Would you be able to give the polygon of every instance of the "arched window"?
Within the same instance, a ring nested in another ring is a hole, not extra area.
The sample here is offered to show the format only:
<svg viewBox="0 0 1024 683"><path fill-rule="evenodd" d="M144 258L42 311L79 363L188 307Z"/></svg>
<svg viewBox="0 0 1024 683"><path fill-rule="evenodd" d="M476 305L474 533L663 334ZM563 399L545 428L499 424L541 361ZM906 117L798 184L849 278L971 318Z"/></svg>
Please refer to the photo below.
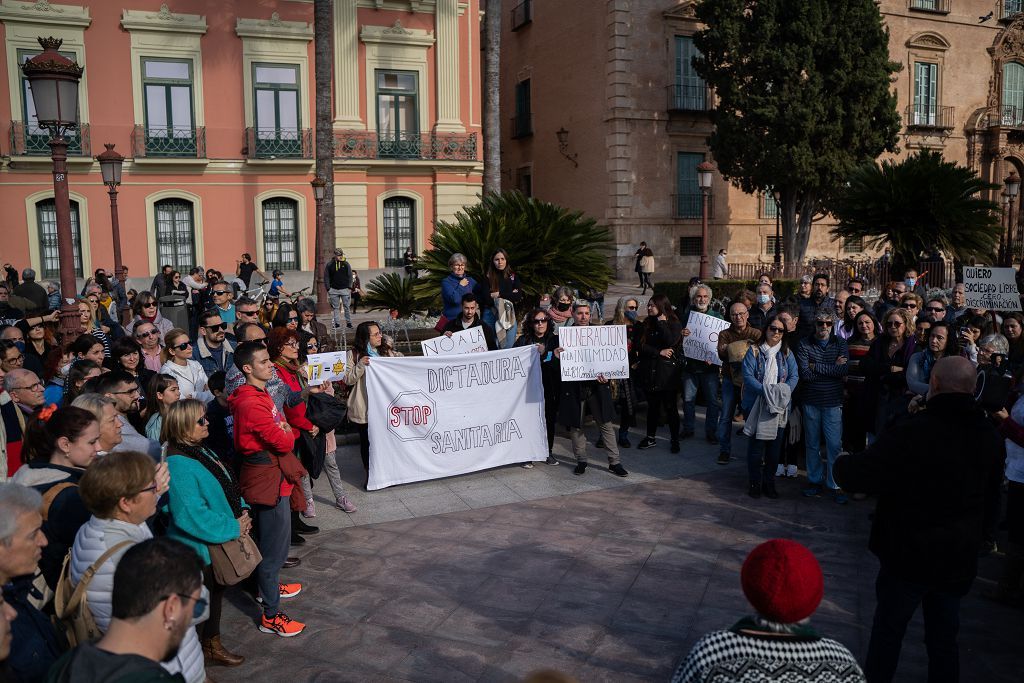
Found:
<svg viewBox="0 0 1024 683"><path fill-rule="evenodd" d="M54 199L48 199L37 202L36 207L39 236L41 267L40 279L54 279L59 278L59 261L55 204ZM81 255L81 236L80 231L79 208L77 202L71 200L71 225L73 240L73 258L76 277L83 277L83 269Z"/></svg>
<svg viewBox="0 0 1024 683"><path fill-rule="evenodd" d="M1002 117L1003 125L1020 126L1024 121L1024 65L1016 62L1008 62L1003 68Z"/></svg>
<svg viewBox="0 0 1024 683"><path fill-rule="evenodd" d="M404 265L403 255L406 249L410 247L416 252L416 246L414 242L415 228L413 215L414 201L406 197L394 197L386 199L383 203L383 226L385 267Z"/></svg>
<svg viewBox="0 0 1024 683"><path fill-rule="evenodd" d="M170 264L177 270L185 272L195 265L195 241L193 204L186 199L175 198L158 201L154 205L156 228L157 256L158 265Z"/></svg>
<svg viewBox="0 0 1024 683"><path fill-rule="evenodd" d="M297 202L291 199L276 197L266 200L262 203L263 223L263 240L265 267L269 273L272 269L299 270L298 226L297 221L298 211Z"/></svg>

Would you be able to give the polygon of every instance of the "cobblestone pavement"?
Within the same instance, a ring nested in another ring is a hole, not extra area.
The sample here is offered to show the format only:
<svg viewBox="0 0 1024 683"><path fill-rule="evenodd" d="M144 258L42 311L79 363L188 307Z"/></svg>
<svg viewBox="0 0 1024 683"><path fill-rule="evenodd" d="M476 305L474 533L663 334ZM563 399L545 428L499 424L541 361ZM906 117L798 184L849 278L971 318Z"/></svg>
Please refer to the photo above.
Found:
<svg viewBox="0 0 1024 683"><path fill-rule="evenodd" d="M351 516L329 508L326 481L317 483L321 531L296 551L303 565L284 573L285 579L303 582L303 593L283 605L289 615L308 624L306 632L290 640L262 634L254 626L258 607L236 591L229 591L223 622L224 644L249 658L239 669L210 668L215 681L514 681L541 667L559 668L583 681L665 681L696 639L709 630L727 627L749 611L739 584L739 569L747 552L760 541L780 536L802 541L817 554L826 576L825 599L812 621L820 631L843 642L863 661L874 607L873 582L878 563L866 548L871 500L840 506L827 499L800 498L801 478L780 481L780 500L752 500L746 496L744 467L736 461L724 468L713 464L716 448L692 439L684 442L683 455L669 455L666 443L649 451L624 450L623 462L632 475L622 480L602 470L600 453L593 453L588 473L576 478L567 466L508 467L445 480L408 485L370 494L348 487L360 510ZM995 559L985 559L980 577L962 607L961 654L964 681L1020 681L1019 644L1024 633L1020 611L990 603L979 597L999 570ZM927 667L919 612L905 639L898 681L924 681ZM346 482L362 481L356 448L348 445L338 451ZM556 452L565 455L565 439L557 439ZM746 452L742 437L733 452Z"/></svg>

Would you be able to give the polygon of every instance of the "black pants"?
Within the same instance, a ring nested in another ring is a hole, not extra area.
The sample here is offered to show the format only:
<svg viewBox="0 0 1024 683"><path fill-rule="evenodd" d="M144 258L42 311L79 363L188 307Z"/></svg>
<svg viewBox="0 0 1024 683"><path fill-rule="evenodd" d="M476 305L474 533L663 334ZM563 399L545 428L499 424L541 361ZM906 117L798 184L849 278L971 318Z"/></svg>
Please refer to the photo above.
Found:
<svg viewBox="0 0 1024 683"><path fill-rule="evenodd" d="M679 428L680 422L678 408L678 392L673 390L659 392L647 391L648 404L647 417L647 436L653 438L659 425L660 414L663 410L668 420L671 442L679 442Z"/></svg>
<svg viewBox="0 0 1024 683"><path fill-rule="evenodd" d="M923 608L926 647L928 655L928 683L954 683L959 680L959 662L957 641L960 600L969 588L969 582L945 585L929 585L912 582L893 575L883 567L876 580L876 593L877 603L864 670L868 683L888 683L894 679L907 626L920 604Z"/></svg>
<svg viewBox="0 0 1024 683"><path fill-rule="evenodd" d="M209 618L197 626L200 640L205 641L220 635L220 626L222 610L223 598L226 587L217 582L213 574L212 565L206 565L203 570L203 582L209 592Z"/></svg>
<svg viewBox="0 0 1024 683"><path fill-rule="evenodd" d="M360 445L360 455L365 471L368 472L369 462L369 447L368 424L363 424L355 423L359 435Z"/></svg>
<svg viewBox="0 0 1024 683"><path fill-rule="evenodd" d="M551 398L546 397L545 402L545 418L547 433L547 438L549 449L549 455L552 453L555 434L555 425L558 408L558 397Z"/></svg>

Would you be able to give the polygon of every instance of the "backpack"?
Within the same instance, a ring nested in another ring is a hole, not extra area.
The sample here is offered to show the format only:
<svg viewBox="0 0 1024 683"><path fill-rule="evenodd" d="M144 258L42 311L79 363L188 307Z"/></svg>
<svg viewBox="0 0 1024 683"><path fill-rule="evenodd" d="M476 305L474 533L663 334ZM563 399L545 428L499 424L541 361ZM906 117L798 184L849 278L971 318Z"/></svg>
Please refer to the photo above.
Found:
<svg viewBox="0 0 1024 683"><path fill-rule="evenodd" d="M72 587L70 572L71 550L65 557L54 598L55 615L59 626L71 647L98 640L102 635L88 606L86 591L97 570L119 550L135 543L130 540L124 540L113 546L100 556L85 572L76 586Z"/></svg>

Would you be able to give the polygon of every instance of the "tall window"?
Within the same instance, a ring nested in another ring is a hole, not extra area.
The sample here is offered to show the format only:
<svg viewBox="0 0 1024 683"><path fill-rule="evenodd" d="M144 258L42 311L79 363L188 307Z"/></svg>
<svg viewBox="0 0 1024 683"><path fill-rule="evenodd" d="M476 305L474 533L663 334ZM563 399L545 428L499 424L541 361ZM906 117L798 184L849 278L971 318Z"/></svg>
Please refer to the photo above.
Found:
<svg viewBox="0 0 1024 683"><path fill-rule="evenodd" d="M936 125L937 107L937 81L938 65L933 63L915 62L914 67L914 100L912 121L913 125L932 126Z"/></svg>
<svg viewBox="0 0 1024 683"><path fill-rule="evenodd" d="M1001 18L1006 18L1014 15L1024 10L1024 0L1003 0Z"/></svg>
<svg viewBox="0 0 1024 683"><path fill-rule="evenodd" d="M675 209L675 216L681 218L700 218L702 214L702 197L698 182L697 167L704 159L704 155L700 153L679 152L677 156L677 179Z"/></svg>
<svg viewBox="0 0 1024 683"><path fill-rule="evenodd" d="M385 266L401 266L405 263L403 257L406 249L411 247L416 252L414 240L413 200L405 197L393 197L385 200L383 204L383 221Z"/></svg>
<svg viewBox="0 0 1024 683"><path fill-rule="evenodd" d="M762 209L761 218L776 218L779 214L779 207L771 191L762 192L761 211Z"/></svg>
<svg viewBox="0 0 1024 683"><path fill-rule="evenodd" d="M41 200L36 204L37 220L38 225L41 263L41 279L54 279L59 277L59 259L55 203L53 199ZM73 241L73 259L76 276L83 277L83 269L81 255L81 242L79 208L77 202L71 201L71 225Z"/></svg>
<svg viewBox="0 0 1024 683"><path fill-rule="evenodd" d="M376 75L376 82L378 150L379 156L385 158L417 158L421 155L418 122L418 97L417 74L413 72L377 70Z"/></svg>
<svg viewBox="0 0 1024 683"><path fill-rule="evenodd" d="M145 113L146 156L196 156L196 133L193 112L193 66L191 60L173 60L145 58L143 62L143 78Z"/></svg>
<svg viewBox="0 0 1024 683"><path fill-rule="evenodd" d="M195 252L194 219L193 206L191 202L181 199L169 199L156 202L155 207L157 251L157 260L159 264L171 264L176 270L186 270L196 265Z"/></svg>
<svg viewBox="0 0 1024 683"><path fill-rule="evenodd" d="M264 201L262 205L263 217L263 238L266 269L299 270L298 253L297 203L293 200L284 198L274 198Z"/></svg>
<svg viewBox="0 0 1024 683"><path fill-rule="evenodd" d="M1024 122L1024 65L1016 62L1008 62L1003 68L1002 109L1002 125L1020 126Z"/></svg>
<svg viewBox="0 0 1024 683"><path fill-rule="evenodd" d="M32 94L28 81L22 73L22 107L23 121L25 125L24 134L24 153L28 155L39 155L50 156L49 142L50 136L46 130L39 127ZM68 154L81 154L81 132L78 127L68 133ZM38 54L36 50L18 50L19 63L23 64ZM61 50L59 54L71 60L78 59L75 53Z"/></svg>
<svg viewBox="0 0 1024 683"><path fill-rule="evenodd" d="M253 64L254 100L254 116L255 120L257 156L301 156L302 151L299 130L299 68L293 65Z"/></svg>
<svg viewBox="0 0 1024 683"><path fill-rule="evenodd" d="M704 81L696 72L692 63L693 58L699 56L699 52L694 45L692 37L686 36L675 36L675 80L673 92L673 108L681 110L694 111L703 111L707 109L707 91Z"/></svg>
<svg viewBox="0 0 1024 683"><path fill-rule="evenodd" d="M533 134L532 125L531 83L530 79L526 79L517 83L515 87L515 114L513 120L513 138L519 138L528 136Z"/></svg>

